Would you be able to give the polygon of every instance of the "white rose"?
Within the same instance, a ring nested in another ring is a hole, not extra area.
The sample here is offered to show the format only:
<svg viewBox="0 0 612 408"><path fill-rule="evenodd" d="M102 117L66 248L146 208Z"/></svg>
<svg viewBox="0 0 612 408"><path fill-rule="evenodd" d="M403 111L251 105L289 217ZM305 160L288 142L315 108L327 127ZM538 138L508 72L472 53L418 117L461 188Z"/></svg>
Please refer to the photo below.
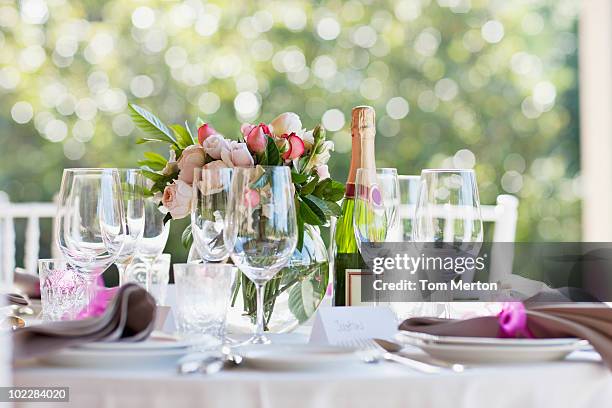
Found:
<svg viewBox="0 0 612 408"><path fill-rule="evenodd" d="M315 168L315 172L316 171L318 175L320 180L327 179L325 178L330 178L330 175L329 170L327 165L320 165Z"/></svg>
<svg viewBox="0 0 612 408"><path fill-rule="evenodd" d="M182 154L177 163L180 171L179 174L179 179L189 184L193 183L194 171L195 168L201 168L205 162L205 155L203 147L199 145L191 145L184 149Z"/></svg>
<svg viewBox="0 0 612 408"><path fill-rule="evenodd" d="M178 219L183 218L190 214L191 209L192 189L190 185L181 180L175 180L173 184L167 186L165 187L162 199L162 203L165 208L171 215L173 219Z"/></svg>
<svg viewBox="0 0 612 408"><path fill-rule="evenodd" d="M285 112L276 117L270 124L271 131L274 137L280 137L284 134L289 134L293 132L297 134L301 133L302 129L302 124L300 119L298 115L292 112Z"/></svg>
<svg viewBox="0 0 612 408"><path fill-rule="evenodd" d="M221 152L227 144L227 142L221 134L215 134L208 137L203 141L202 145L207 155L216 160L221 159Z"/></svg>
<svg viewBox="0 0 612 408"><path fill-rule="evenodd" d="M306 151L309 151L312 147L314 143L314 141L313 130L306 131L305 129L302 130L303 134L299 135L304 143Z"/></svg>

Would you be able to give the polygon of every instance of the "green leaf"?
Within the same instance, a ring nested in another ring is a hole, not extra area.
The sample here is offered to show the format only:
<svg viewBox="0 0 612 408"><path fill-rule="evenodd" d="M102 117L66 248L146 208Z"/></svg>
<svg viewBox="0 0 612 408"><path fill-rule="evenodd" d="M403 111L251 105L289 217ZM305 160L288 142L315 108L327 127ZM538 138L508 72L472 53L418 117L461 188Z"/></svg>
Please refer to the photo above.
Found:
<svg viewBox="0 0 612 408"><path fill-rule="evenodd" d="M144 167L146 167L156 171L160 171L164 169L165 165L155 161L147 160L140 160L137 162L139 166Z"/></svg>
<svg viewBox="0 0 612 408"><path fill-rule="evenodd" d="M164 175L144 169L143 168L142 172L144 176L157 183L158 182L166 182L166 178Z"/></svg>
<svg viewBox="0 0 612 408"><path fill-rule="evenodd" d="M300 184L308 180L308 175L298 173L293 171L291 174L292 178L292 182L296 184Z"/></svg>
<svg viewBox="0 0 612 408"><path fill-rule="evenodd" d="M171 127L175 134L178 146L183 149L193 144L193 141L189 132L182 126L174 123Z"/></svg>
<svg viewBox="0 0 612 408"><path fill-rule="evenodd" d="M145 158L151 161L157 162L164 165L165 166L167 162L167 159L161 155L157 153L151 152L145 152L144 154Z"/></svg>
<svg viewBox="0 0 612 408"><path fill-rule="evenodd" d="M318 175L315 175L312 180L302 187L300 194L305 196L311 194L314 190L319 180Z"/></svg>
<svg viewBox="0 0 612 408"><path fill-rule="evenodd" d="M191 144L195 144L198 140L196 136L195 138L194 136L189 125L187 119L185 122L185 127L188 132L193 143Z"/></svg>
<svg viewBox="0 0 612 408"><path fill-rule="evenodd" d="M340 200L343 196L345 192L345 187L342 183L329 179L325 179L319 183L312 194L327 201L332 201L336 202Z"/></svg>
<svg viewBox="0 0 612 408"><path fill-rule="evenodd" d="M273 166L281 164L281 159L280 152L276 144L272 138L268 136L267 138L266 155L267 161L267 165Z"/></svg>
<svg viewBox="0 0 612 408"><path fill-rule="evenodd" d="M181 239L182 244L184 248L189 249L191 246L193 242L192 229L191 225L187 225L182 234Z"/></svg>
<svg viewBox="0 0 612 408"><path fill-rule="evenodd" d="M318 197L311 195L305 197L314 203L318 207L320 208L327 217L335 216L337 217L341 215L342 213L341 207L337 204L335 202L322 200Z"/></svg>
<svg viewBox="0 0 612 408"><path fill-rule="evenodd" d="M298 240L297 245L296 247L297 251L301 251L303 247L304 235L304 221L301 215L299 210L300 206L300 204L298 201L297 197L295 198L296 212L296 218L298 230Z"/></svg>
<svg viewBox="0 0 612 408"><path fill-rule="evenodd" d="M153 139L176 145L177 143L172 134L171 130L156 116L154 114L139 106L134 104L130 104L130 115L134 124L140 128L143 131L148 134L151 139Z"/></svg>
<svg viewBox="0 0 612 408"><path fill-rule="evenodd" d="M144 138L138 138L135 143L137 144L154 143L165 143L167 142L158 139Z"/></svg>
<svg viewBox="0 0 612 408"><path fill-rule="evenodd" d="M326 218L323 210L316 205L313 201L305 197L300 197L300 213L305 223L312 225L322 225L326 222Z"/></svg>

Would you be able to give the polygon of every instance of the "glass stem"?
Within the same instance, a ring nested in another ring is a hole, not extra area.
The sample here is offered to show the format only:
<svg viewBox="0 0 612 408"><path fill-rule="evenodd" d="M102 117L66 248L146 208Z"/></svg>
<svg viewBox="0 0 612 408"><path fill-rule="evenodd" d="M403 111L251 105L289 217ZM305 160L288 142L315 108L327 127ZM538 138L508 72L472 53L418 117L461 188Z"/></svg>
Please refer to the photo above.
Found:
<svg viewBox="0 0 612 408"><path fill-rule="evenodd" d="M85 274L86 289L85 304L85 310L88 315L92 312L93 301L95 297L97 289L97 275L88 273L89 274Z"/></svg>
<svg viewBox="0 0 612 408"><path fill-rule="evenodd" d="M125 263L116 262L115 264L117 268L119 277L119 286L121 286L127 283L127 269L128 265L129 264Z"/></svg>
<svg viewBox="0 0 612 408"><path fill-rule="evenodd" d="M254 335L252 339L252 343L257 344L264 344L269 343L269 341L264 334L264 295L265 283L255 283L256 291L257 304L257 308L256 325Z"/></svg>

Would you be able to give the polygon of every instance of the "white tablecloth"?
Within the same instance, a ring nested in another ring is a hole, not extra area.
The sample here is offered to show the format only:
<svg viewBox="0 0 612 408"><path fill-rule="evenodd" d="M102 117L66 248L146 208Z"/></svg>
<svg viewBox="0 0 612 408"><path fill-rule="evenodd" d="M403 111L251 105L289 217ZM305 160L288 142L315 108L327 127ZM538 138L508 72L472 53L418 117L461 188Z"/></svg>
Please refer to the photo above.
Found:
<svg viewBox="0 0 612 408"><path fill-rule="evenodd" d="M393 363L383 363L375 365L360 364L329 370L305 372L269 372L244 369L222 372L212 376L178 376L172 368L142 371L127 367L112 370L51 367L35 364L17 367L14 372L14 384L20 386L70 386L70 406L91 408L100 407L161 408L196 407L280 407L284 408L317 407L452 407L456 408L499 407L517 408L538 407L612 407L612 375L599 361L599 356L591 351L572 354L568 361L517 366L496 366L472 368L462 373L447 373L436 375L421 374ZM275 341L296 340L295 335L280 335ZM41 402L17 406L45 407ZM55 408L59 404L47 404Z"/></svg>

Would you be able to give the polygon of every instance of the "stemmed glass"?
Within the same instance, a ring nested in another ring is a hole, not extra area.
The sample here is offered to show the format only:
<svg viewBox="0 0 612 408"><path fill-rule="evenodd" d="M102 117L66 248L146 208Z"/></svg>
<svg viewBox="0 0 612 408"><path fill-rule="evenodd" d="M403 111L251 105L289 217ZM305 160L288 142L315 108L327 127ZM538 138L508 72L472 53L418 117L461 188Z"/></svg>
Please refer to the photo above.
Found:
<svg viewBox="0 0 612 408"><path fill-rule="evenodd" d="M483 226L480 208L479 194L474 171L470 169L426 169L421 172L421 185L416 208L412 236L418 249L427 250L434 256L455 256L459 254L468 254L475 256L480 250L483 239ZM458 277L451 271L435 278L447 282ZM445 303L446 317L450 317L450 303Z"/></svg>
<svg viewBox="0 0 612 408"><path fill-rule="evenodd" d="M145 263L147 279L146 280L146 289L149 290L151 285L151 276L153 267L157 259L162 254L168 240L170 223L164 222L165 214L161 211L158 198L153 197L144 197L144 226L142 236L137 242L136 247L137 256Z"/></svg>
<svg viewBox="0 0 612 408"><path fill-rule="evenodd" d="M413 223L419 190L420 190L420 176L414 175L399 175L398 178L400 193L400 206L399 210L400 216L400 231L402 239L400 240L407 242L412 241L412 235Z"/></svg>
<svg viewBox="0 0 612 408"><path fill-rule="evenodd" d="M264 335L264 310L263 297L265 284L279 272L289 261L296 247L298 236L295 205L289 168L282 166L258 166L254 168L235 168L232 183L224 233L224 240L234 264L255 284L257 300L257 317L254 335L245 343L256 344L266 344L271 341Z"/></svg>
<svg viewBox="0 0 612 408"><path fill-rule="evenodd" d="M136 253L138 240L142 238L145 220L145 200L144 196L145 184L145 179L141 171L137 169L118 169L121 182L126 228L126 233L123 247L115 263L119 273L119 285L126 283L126 272L127 268L132 261Z"/></svg>
<svg viewBox="0 0 612 408"><path fill-rule="evenodd" d="M224 221L227 210L229 195L231 186L232 168L219 168L203 169L198 168L194 169L193 194L191 217L192 236L198 253L205 262L221 262L227 260L229 253L225 245L223 237Z"/></svg>
<svg viewBox="0 0 612 408"><path fill-rule="evenodd" d="M399 220L399 209L400 195L397 170L393 168L381 168L377 169L361 168L356 171L355 185L356 191L353 222L356 240L361 252L362 243L376 243L385 242L397 228Z"/></svg>
<svg viewBox="0 0 612 408"><path fill-rule="evenodd" d="M117 169L64 169L59 196L58 213L55 220L56 226L56 240L59 248L67 260L87 280L87 304L89 305L95 289L95 280L116 260L124 245L126 229L120 178Z"/></svg>

